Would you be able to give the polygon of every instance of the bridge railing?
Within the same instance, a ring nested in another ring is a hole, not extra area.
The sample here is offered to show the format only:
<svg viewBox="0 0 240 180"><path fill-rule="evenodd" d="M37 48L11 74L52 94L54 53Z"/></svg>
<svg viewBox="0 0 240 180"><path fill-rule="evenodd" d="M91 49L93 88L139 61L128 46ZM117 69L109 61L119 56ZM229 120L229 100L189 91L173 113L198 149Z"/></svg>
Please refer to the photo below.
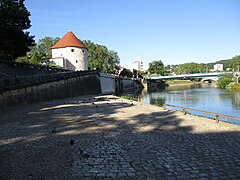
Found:
<svg viewBox="0 0 240 180"><path fill-rule="evenodd" d="M219 77L217 76L222 74L229 73L234 73L232 72L214 72L210 73L202 73L186 74L175 75L167 76L151 77L148 79L155 80L165 80L180 79L198 78L211 77Z"/></svg>
<svg viewBox="0 0 240 180"><path fill-rule="evenodd" d="M219 117L223 117L236 120L239 121L240 121L240 117L232 116L218 113L205 111L203 110L201 110L190 108L179 106L168 104L163 104L164 109L166 109L167 106L179 109L184 113L182 114L186 115L188 113L187 110L192 111L193 111L205 114L213 115L216 118L214 118L217 124L219 121Z"/></svg>

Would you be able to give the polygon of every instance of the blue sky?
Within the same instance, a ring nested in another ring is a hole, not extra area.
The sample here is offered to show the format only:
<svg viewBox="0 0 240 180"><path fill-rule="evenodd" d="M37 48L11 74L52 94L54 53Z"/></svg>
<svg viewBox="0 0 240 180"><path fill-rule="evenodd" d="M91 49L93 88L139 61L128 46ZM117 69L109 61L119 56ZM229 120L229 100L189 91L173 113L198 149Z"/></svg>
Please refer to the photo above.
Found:
<svg viewBox="0 0 240 180"><path fill-rule="evenodd" d="M46 36L53 37L61 37L70 30L81 40L90 40L95 43L107 46L109 49L118 52L121 65L130 68L134 60L143 60L145 69L148 67L148 63L154 60L162 60L165 65L172 64L178 64L188 62L213 62L222 59L226 59L240 54L240 0L139 0L63 0L25 0L25 5L32 15L30 16L32 26L29 30L31 34L35 36L36 42Z"/></svg>

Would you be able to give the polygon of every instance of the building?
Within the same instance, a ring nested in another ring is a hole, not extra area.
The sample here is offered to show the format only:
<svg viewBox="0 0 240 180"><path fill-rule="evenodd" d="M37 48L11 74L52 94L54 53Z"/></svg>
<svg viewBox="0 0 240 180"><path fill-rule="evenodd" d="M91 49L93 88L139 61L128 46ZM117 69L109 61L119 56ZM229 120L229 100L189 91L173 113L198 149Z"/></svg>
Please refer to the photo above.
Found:
<svg viewBox="0 0 240 180"><path fill-rule="evenodd" d="M214 67L214 71L223 71L223 64L215 64Z"/></svg>
<svg viewBox="0 0 240 180"><path fill-rule="evenodd" d="M132 64L132 69L134 69L138 71L144 71L143 64L143 62L141 61L134 61Z"/></svg>
<svg viewBox="0 0 240 180"><path fill-rule="evenodd" d="M87 70L88 70L88 59L87 61L88 53L87 48L85 48L82 42L71 32L67 32L55 45L51 47L52 49L52 59L49 60L55 63L55 64L60 66L66 69L74 71Z"/></svg>

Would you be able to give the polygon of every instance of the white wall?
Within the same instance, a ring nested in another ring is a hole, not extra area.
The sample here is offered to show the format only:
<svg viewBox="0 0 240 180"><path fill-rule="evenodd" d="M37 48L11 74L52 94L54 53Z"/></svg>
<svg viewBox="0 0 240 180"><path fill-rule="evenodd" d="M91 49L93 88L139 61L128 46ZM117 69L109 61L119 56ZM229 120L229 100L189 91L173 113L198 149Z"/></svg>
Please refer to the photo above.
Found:
<svg viewBox="0 0 240 180"><path fill-rule="evenodd" d="M52 58L66 57L66 48L58 48L56 49L52 49Z"/></svg>
<svg viewBox="0 0 240 180"><path fill-rule="evenodd" d="M62 57L58 57L60 58L54 58L49 60L52 61L57 65L65 68L64 63L64 58Z"/></svg>
<svg viewBox="0 0 240 180"><path fill-rule="evenodd" d="M100 81L102 92L102 94L114 94L115 92L115 77L112 75L108 74L100 73Z"/></svg>
<svg viewBox="0 0 240 180"><path fill-rule="evenodd" d="M88 70L88 63L87 59L88 55L87 49L83 48L73 47L65 47L67 48L62 48L52 49L52 60L58 65L66 69L69 69L75 71L84 70ZM65 62L56 61L53 59L58 59L60 58L64 58Z"/></svg>
<svg viewBox="0 0 240 180"><path fill-rule="evenodd" d="M143 62L141 61L136 61L132 63L132 69L143 71L144 70L143 66Z"/></svg>

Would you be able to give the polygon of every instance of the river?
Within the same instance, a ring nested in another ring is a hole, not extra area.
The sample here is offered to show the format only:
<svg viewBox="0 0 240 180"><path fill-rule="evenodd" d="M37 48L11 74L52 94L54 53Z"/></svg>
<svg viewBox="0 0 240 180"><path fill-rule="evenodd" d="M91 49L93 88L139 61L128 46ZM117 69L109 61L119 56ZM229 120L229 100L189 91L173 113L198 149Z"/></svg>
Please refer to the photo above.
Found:
<svg viewBox="0 0 240 180"><path fill-rule="evenodd" d="M234 92L227 90L215 88L217 87L212 84L196 84L198 85L176 86L168 87L163 90L157 90L148 91L145 89L137 95L138 101L142 101L146 104L151 104L161 106L164 104L168 104L185 107L212 112L239 117L240 119L240 92ZM223 121L228 121L232 123L240 125L240 120L235 120L233 119L220 117L219 119ZM189 113L203 116L205 117L214 118L215 116L199 113L191 111L188 111ZM169 106L168 109L172 109Z"/></svg>

